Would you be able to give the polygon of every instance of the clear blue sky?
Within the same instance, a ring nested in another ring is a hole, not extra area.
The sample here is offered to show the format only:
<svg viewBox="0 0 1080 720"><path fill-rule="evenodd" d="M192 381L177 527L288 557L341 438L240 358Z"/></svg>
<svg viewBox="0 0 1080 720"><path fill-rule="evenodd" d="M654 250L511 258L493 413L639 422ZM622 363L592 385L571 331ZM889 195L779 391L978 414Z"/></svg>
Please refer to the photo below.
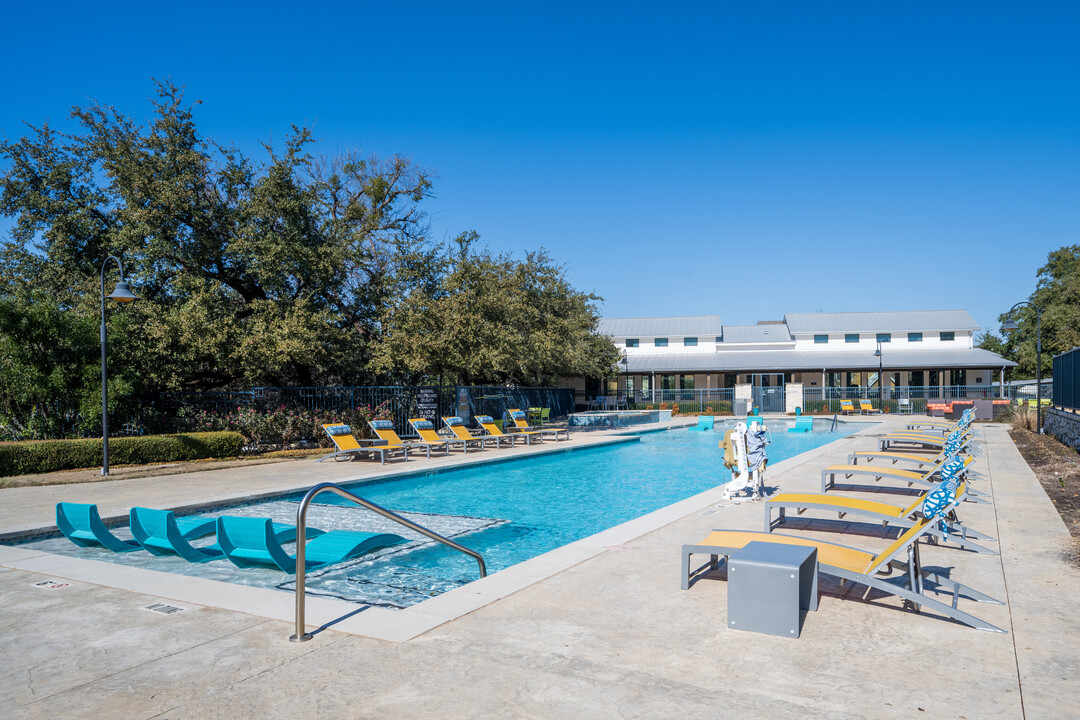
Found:
<svg viewBox="0 0 1080 720"><path fill-rule="evenodd" d="M381 154L400 153L437 173L436 198L427 204L437 238L476 228L493 250L549 249L577 287L602 295L605 316L722 314L728 324L747 324L793 312L967 308L983 328L997 328L996 316L1034 291L1036 272L1053 248L1080 243L1080 7L1069 3L706 3L686 5L570 3L90 3L5 3L0 82L0 132L10 138L23 134L22 120L64 127L69 107L93 99L145 118L154 76L186 86L203 133L259 154L259 140L281 140L291 123L312 125L326 155L357 148Z"/></svg>

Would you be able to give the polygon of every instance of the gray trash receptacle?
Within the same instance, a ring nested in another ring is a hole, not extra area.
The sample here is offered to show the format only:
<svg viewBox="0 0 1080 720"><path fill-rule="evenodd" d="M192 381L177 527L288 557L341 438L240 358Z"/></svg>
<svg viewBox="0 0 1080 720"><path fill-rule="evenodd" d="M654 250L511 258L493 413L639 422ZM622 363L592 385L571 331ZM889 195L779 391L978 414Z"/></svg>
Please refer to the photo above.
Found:
<svg viewBox="0 0 1080 720"><path fill-rule="evenodd" d="M798 638L801 632L802 620L807 610L817 610L817 569L816 548L806 546L754 541L731 555L728 561L728 628Z"/></svg>

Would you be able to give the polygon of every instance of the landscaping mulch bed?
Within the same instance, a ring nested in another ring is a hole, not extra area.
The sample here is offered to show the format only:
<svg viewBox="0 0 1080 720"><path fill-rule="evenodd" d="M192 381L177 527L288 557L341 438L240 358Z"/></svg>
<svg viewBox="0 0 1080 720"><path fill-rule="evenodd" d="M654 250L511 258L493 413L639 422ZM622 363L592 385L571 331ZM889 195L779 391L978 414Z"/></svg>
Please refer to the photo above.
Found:
<svg viewBox="0 0 1080 720"><path fill-rule="evenodd" d="M1049 496L1075 540L1080 542L1080 453L1047 435L1040 435L1024 429L1012 428L1010 436ZM1072 562L1080 567L1080 544L1073 549Z"/></svg>

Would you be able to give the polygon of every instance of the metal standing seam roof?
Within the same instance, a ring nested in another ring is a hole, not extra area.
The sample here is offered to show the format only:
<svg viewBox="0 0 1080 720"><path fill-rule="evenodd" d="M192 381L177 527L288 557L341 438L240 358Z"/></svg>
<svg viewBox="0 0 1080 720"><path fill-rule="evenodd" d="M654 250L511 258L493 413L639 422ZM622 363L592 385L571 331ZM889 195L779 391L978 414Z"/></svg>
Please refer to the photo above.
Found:
<svg viewBox="0 0 1080 720"><path fill-rule="evenodd" d="M598 324L598 331L602 334L610 335L617 338L693 337L708 338L719 337L722 333L722 321L719 315L701 316L637 318L601 318Z"/></svg>
<svg viewBox="0 0 1080 720"><path fill-rule="evenodd" d="M743 326L723 326L723 344L736 343L794 342L785 324L774 324Z"/></svg>
<svg viewBox="0 0 1080 720"><path fill-rule="evenodd" d="M627 356L629 372L719 372L827 370L843 370L878 369L878 358L867 352L851 352L803 351L777 349L754 351L734 351L710 353L653 353L631 354ZM965 349L921 350L893 350L883 353L882 362L883 369L909 369L988 368L1015 367L1016 363L1005 359L990 351L978 348Z"/></svg>
<svg viewBox="0 0 1080 720"><path fill-rule="evenodd" d="M863 312L839 313L803 313L785 314L785 320L791 333L859 332L901 332L978 330L979 326L966 310L936 310L931 311Z"/></svg>

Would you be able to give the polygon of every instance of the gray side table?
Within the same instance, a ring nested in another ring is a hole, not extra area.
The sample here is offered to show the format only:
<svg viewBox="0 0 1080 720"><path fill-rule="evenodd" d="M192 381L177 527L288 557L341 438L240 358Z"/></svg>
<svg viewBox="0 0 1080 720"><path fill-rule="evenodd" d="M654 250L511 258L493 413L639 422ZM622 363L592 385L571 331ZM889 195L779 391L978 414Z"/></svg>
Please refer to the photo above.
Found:
<svg viewBox="0 0 1080 720"><path fill-rule="evenodd" d="M728 628L798 638L801 632L802 620L806 611L818 609L818 589L816 548L806 546L754 541L731 555L728 561Z"/></svg>

